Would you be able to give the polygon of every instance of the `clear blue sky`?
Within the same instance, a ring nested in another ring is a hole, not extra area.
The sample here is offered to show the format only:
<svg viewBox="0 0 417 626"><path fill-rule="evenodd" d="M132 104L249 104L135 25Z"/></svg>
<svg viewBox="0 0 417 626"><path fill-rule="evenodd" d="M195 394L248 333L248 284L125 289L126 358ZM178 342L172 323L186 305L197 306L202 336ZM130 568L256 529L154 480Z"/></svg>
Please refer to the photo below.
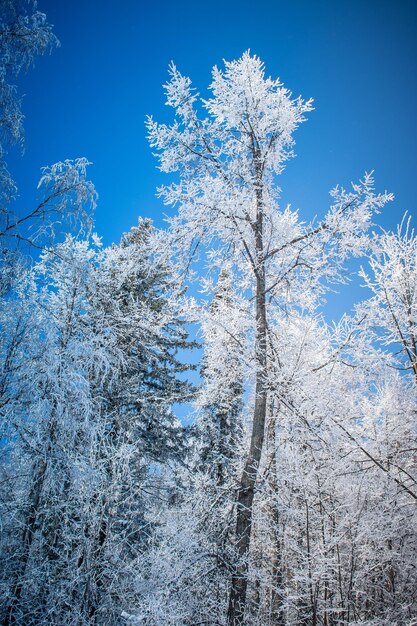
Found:
<svg viewBox="0 0 417 626"><path fill-rule="evenodd" d="M95 163L89 172L101 196L96 215L97 230L106 243L119 239L121 233L137 222L138 215L151 216L161 226L164 208L155 196L155 186L164 182L164 175L158 171L146 140L144 122L147 113L159 119L167 115L161 84L167 79L167 66L171 59L203 91L209 83L212 65L239 57L248 47L265 61L267 73L280 78L293 94L315 99L315 110L297 133L296 158L289 163L281 179L283 205L289 202L307 217L322 213L329 204L328 190L337 183L347 185L368 170L374 169L378 189L392 191L397 198L381 217L380 224L393 228L405 210L415 211L417 204L417 1L409 0L264 1L232 0L206 2L145 2L130 0L39 0L39 9L46 13L62 45L48 57L38 59L35 68L19 81L26 118L26 150L23 158L13 156L10 164L20 187L23 203L29 203L35 189L40 167L62 159L85 156Z"/></svg>

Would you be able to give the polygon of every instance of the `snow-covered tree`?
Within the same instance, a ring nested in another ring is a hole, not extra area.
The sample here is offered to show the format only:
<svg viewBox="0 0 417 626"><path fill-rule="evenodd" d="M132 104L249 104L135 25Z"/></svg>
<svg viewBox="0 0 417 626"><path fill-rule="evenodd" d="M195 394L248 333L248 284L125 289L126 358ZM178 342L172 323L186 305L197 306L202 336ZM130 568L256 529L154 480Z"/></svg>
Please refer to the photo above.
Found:
<svg viewBox="0 0 417 626"><path fill-rule="evenodd" d="M180 457L183 431L172 410L172 404L187 397L191 386L177 377L183 369L176 352L189 345L183 325L178 318L180 311L172 272L152 248L155 232L150 223L145 221L125 235L120 245L103 250L98 239L78 240L70 235L52 251L46 251L34 268L32 280L20 296L23 322L31 318L31 337L25 336L25 346L5 344L4 361L12 372L2 451L4 481L11 496L2 504L2 572L3 624L40 624L49 623L118 624L122 610L134 602L135 562L146 541L145 503L154 488L156 465ZM21 349L31 346L23 359Z"/></svg>
<svg viewBox="0 0 417 626"><path fill-rule="evenodd" d="M3 528L2 541L6 556L3 568L3 622L7 624L40 623L46 619L55 620L72 591L69 576L70 569L77 571L77 560L74 553L85 510L77 495L77 490L92 486L93 481L83 457L96 435L96 406L90 395L90 378L103 376L107 369L107 354L92 344L89 329L83 323L88 314L85 296L85 284L88 279L90 259L95 255L86 242L78 242L69 237L54 254L46 253L34 269L31 290L21 295L35 322L30 339L31 350L26 356L21 374L24 386L16 400L8 426L7 439L3 448L5 469L10 474L11 496L3 514L6 523ZM25 477L18 479L20 473Z"/></svg>
<svg viewBox="0 0 417 626"><path fill-rule="evenodd" d="M242 442L242 413L245 374L243 361L245 350L245 339L242 330L242 312L239 307L239 301L232 287L232 275L226 267L220 273L213 298L206 314L202 316L202 329L204 352L201 374L202 378L201 388L196 399L198 414L195 426L198 440L197 449L194 453L197 464L206 470L220 486L230 475L232 466Z"/></svg>
<svg viewBox="0 0 417 626"><path fill-rule="evenodd" d="M412 372L417 380L417 239L410 223L410 218L404 218L396 233L386 232L374 237L372 254L369 259L369 273L363 268L360 274L364 280L364 284L372 293L372 297L358 307L358 317L362 317L368 333L372 332L373 338L381 347L388 348L391 354L396 353L393 365Z"/></svg>
<svg viewBox="0 0 417 626"><path fill-rule="evenodd" d="M87 230L91 225L91 212L95 209L97 195L93 186L86 176L86 168L89 164L85 158L63 161L44 168L38 185L39 197L32 207L20 207L17 202L17 187L7 167L7 151L13 145L24 146L23 112L17 89L13 82L21 72L29 69L37 58L59 44L45 15L39 11L35 0L0 0L0 246L1 254L0 265L1 271L0 294L12 288L13 276L21 271L16 266L25 261L23 251L27 245L37 250L52 246L58 233L65 235L68 230L82 229Z"/></svg>
<svg viewBox="0 0 417 626"><path fill-rule="evenodd" d="M170 499L152 512L156 523L149 546L139 563L138 574L141 593L138 604L131 607L135 619L141 618L143 624L173 624L220 623L226 611L228 582L232 548L234 518L233 511L238 473L244 438L242 418L244 383L243 345L245 340L241 330L242 314L233 289L233 280L230 272L226 267L220 273L214 287L214 297L209 305L197 309L197 315L201 322L201 333L204 350L201 371L201 383L195 399L195 422L191 428L185 466L177 468L174 483L170 485Z"/></svg>
<svg viewBox="0 0 417 626"><path fill-rule="evenodd" d="M0 1L3 11L0 36L1 124L0 175L4 189L0 228L1 269L0 294L0 621L7 626L58 624L114 626L127 622L155 626L410 626L417 620L416 416L417 344L416 321L416 239L408 220L394 233L368 234L374 215L392 196L376 194L371 174L350 189L332 189L332 205L320 222L304 223L296 210L280 207L277 177L293 154L294 133L312 107L266 75L262 61L248 53L212 73L211 96L203 100L172 64L165 94L176 116L171 126L148 120L150 142L172 182L159 190L166 204L178 207L167 231L159 231L144 218L115 244L105 248L90 226L97 195L88 177L86 159L60 162L43 170L37 203L27 211L11 212L14 184L5 164L6 146L22 140L22 112L10 79L56 42L44 15L37 12L35 2ZM334 325L327 324L319 309L330 287L345 280L345 261L367 252L369 264L359 274L372 295ZM198 321L202 341L201 382L196 393L185 377L184 354L197 343L188 340L186 321ZM203 301L185 298L184 284L195 259ZM186 429L174 414L175 403L195 402L195 423ZM20 252L24 242L39 252L35 261Z"/></svg>
<svg viewBox="0 0 417 626"><path fill-rule="evenodd" d="M16 87L13 82L22 70L26 70L33 64L36 57L46 53L59 43L52 31L52 28L44 14L37 10L37 3L33 0L1 0L0 5L0 215L2 226L4 221L8 224L8 205L15 195L16 191L15 184L7 166L6 159L8 147L14 145L23 145L24 138L23 123L24 117Z"/></svg>
<svg viewBox="0 0 417 626"><path fill-rule="evenodd" d="M403 467L411 474L415 431L413 420L415 397L402 379L387 368L383 374L378 363L373 372L366 361L362 365L361 340L346 351L341 349L343 329L329 330L322 320L293 315L287 319L279 311L274 342L275 354L270 360L271 401L267 432L267 449L261 464L257 490L251 558L249 608L247 623L259 625L282 623L287 626L320 624L408 624L416 614L415 574L411 565L416 556L415 501L407 491L398 463L402 456L410 462Z"/></svg>
<svg viewBox="0 0 417 626"><path fill-rule="evenodd" d="M275 299L284 309L290 306L313 307L326 282L338 280L343 262L349 254L360 252L374 212L383 206L390 196L374 194L372 177L368 175L349 192L338 188L332 191L334 204L321 223L307 226L300 222L297 212L279 207L276 174L281 173L287 160L293 155L293 134L311 107L311 102L293 98L277 79L266 78L263 63L255 56L245 53L239 60L225 63L225 71L214 68L210 99L200 100L190 81L172 65L170 69L171 78L166 86L167 104L174 108L176 117L172 125L159 124L150 118L148 122L150 145L159 152L161 169L166 172L179 172L179 180L159 190L166 203L178 206L178 215L171 220L172 239L181 255L188 256L204 246L213 248L207 260L217 265L222 255L230 257L241 278L239 287L252 305L254 396L250 442L238 490L235 537L237 557L232 577L228 616L228 624L235 626L244 624L248 581L249 556L256 484L265 443L265 431L269 398L268 381L269 357L269 303ZM202 118L199 114L199 102L207 113Z"/></svg>

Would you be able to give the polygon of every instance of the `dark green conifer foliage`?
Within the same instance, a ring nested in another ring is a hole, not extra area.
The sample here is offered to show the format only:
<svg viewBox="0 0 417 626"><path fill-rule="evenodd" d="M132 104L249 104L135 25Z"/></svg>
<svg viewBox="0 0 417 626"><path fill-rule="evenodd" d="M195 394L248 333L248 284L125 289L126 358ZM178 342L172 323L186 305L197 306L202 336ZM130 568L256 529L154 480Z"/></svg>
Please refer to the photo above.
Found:
<svg viewBox="0 0 417 626"><path fill-rule="evenodd" d="M200 415L197 426L200 437L200 448L199 452L201 466L221 485L228 479L240 445L242 434L241 417L243 390L243 382L241 358L241 337L234 335L235 329L230 328L230 315L235 307L230 270L225 268L220 273L216 290L211 306L208 319L205 325L205 350L201 372L203 381L200 397Z"/></svg>

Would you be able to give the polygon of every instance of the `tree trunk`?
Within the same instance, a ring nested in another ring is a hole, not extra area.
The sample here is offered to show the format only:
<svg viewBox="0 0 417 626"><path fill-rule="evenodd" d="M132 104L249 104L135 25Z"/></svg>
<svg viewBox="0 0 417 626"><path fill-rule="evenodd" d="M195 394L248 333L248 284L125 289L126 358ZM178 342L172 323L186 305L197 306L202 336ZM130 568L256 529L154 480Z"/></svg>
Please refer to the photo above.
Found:
<svg viewBox="0 0 417 626"><path fill-rule="evenodd" d="M228 612L228 626L242 626L244 622L248 580L249 556L250 541L252 528L253 508L256 481L264 442L267 401L267 392L265 384L265 379L267 360L267 328L265 286L265 266L263 248L263 217L261 191L259 187L257 194L257 204L258 208L255 232L256 256L257 267L255 268L256 282L256 340L255 344L257 369L256 374L255 403L250 448L243 470L238 492L237 503L236 535L237 563L232 576Z"/></svg>

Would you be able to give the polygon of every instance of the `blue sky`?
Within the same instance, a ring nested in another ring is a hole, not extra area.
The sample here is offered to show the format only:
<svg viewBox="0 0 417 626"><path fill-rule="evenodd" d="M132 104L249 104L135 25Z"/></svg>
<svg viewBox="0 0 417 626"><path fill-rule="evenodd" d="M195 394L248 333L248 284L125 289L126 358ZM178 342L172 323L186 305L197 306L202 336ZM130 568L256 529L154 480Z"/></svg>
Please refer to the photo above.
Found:
<svg viewBox="0 0 417 626"><path fill-rule="evenodd" d="M67 158L87 156L94 164L89 173L100 195L96 218L97 230L107 244L116 240L142 215L152 217L159 226L165 209L155 195L155 187L165 181L147 144L144 122L147 113L158 119L167 117L161 85L166 81L168 64L172 59L202 92L210 82L211 66L239 57L248 47L265 61L267 73L280 78L295 96L314 97L315 110L297 133L296 158L290 162L280 181L283 205L289 202L307 218L325 211L329 203L328 190L337 183L347 185L374 168L378 190L391 190L397 198L378 220L386 228L393 228L405 210L415 211L417 203L417 36L417 2L410 0L388 0L280 1L216 0L211 3L121 0L118 4L107 0L38 0L39 9L46 13L62 45L49 56L37 60L35 68L19 81L26 121L26 148L23 157L14 153L9 163L19 185L22 205L31 204L40 167Z"/></svg>

